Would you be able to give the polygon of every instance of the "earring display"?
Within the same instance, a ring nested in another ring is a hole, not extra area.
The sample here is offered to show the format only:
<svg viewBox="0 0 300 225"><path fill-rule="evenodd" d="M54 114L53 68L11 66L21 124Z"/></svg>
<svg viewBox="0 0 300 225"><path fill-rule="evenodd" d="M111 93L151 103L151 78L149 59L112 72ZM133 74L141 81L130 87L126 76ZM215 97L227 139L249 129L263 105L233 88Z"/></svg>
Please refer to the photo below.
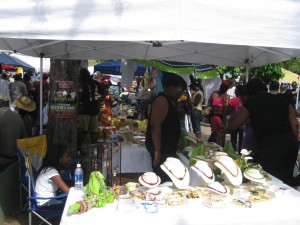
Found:
<svg viewBox="0 0 300 225"><path fill-rule="evenodd" d="M82 147L85 152L89 153L88 158L86 159L84 171L87 175L84 176L84 179L89 177L89 174L93 171L100 171L103 175L105 179L105 183L110 187L119 186L121 183L121 143L118 141L102 141L104 142L99 142L95 144L84 144Z"/></svg>

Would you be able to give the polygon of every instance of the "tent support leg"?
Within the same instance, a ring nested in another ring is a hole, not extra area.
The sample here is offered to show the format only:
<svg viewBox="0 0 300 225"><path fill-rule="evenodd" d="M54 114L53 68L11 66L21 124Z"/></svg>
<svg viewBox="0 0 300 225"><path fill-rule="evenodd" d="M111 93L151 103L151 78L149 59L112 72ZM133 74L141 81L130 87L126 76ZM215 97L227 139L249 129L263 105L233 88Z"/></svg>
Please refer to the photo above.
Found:
<svg viewBox="0 0 300 225"><path fill-rule="evenodd" d="M40 104L39 104L40 106L39 111L40 116L39 119L40 117L39 126L40 124L39 130L39 134L42 135L43 131L43 60L44 54L42 53L40 53L40 94L39 92L40 100L39 98Z"/></svg>

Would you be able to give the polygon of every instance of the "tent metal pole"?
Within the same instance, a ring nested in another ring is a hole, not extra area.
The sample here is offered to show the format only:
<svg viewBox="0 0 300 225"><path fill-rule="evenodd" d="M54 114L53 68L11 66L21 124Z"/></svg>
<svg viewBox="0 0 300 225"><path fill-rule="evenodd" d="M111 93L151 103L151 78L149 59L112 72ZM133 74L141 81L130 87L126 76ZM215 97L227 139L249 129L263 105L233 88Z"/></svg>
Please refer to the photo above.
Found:
<svg viewBox="0 0 300 225"><path fill-rule="evenodd" d="M300 80L298 76L298 84L296 89L297 93L296 104L295 105L297 111L298 108L299 94L299 88Z"/></svg>
<svg viewBox="0 0 300 225"><path fill-rule="evenodd" d="M249 64L246 64L246 82L250 81L249 80Z"/></svg>
<svg viewBox="0 0 300 225"><path fill-rule="evenodd" d="M40 105L39 103L40 107L39 111L40 116L39 119L40 117L39 126L40 124L39 130L39 134L42 135L43 131L43 93L42 95L43 91L43 58L44 54L42 53L40 53L40 91L39 95L40 97L39 101L40 99Z"/></svg>

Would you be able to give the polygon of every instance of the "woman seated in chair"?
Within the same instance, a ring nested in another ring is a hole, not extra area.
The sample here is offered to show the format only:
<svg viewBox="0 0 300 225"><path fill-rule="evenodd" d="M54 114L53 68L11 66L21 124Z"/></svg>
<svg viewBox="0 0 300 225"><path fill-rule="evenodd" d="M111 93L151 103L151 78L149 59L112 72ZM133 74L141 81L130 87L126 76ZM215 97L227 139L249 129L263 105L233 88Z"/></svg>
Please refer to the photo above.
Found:
<svg viewBox="0 0 300 225"><path fill-rule="evenodd" d="M64 181L63 181L59 172L60 171L68 166L71 158L71 153L67 146L55 144L48 149L46 155L44 159L41 167L39 171L40 173L37 179L35 187L36 197L45 197L47 198L56 196L57 191L59 190L65 193L69 193L69 188ZM63 209L65 204L65 199L49 199L51 200L43 199L37 199L38 206L44 209Z"/></svg>

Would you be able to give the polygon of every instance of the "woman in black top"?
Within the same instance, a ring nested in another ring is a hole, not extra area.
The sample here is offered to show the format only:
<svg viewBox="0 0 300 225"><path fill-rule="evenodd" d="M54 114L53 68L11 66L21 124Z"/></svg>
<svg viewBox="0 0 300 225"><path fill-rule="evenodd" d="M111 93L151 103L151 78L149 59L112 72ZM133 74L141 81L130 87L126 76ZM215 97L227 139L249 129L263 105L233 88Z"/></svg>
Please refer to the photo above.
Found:
<svg viewBox="0 0 300 225"><path fill-rule="evenodd" d="M151 105L151 109L150 114L148 121L146 136L146 147L150 154L153 162L153 172L160 176L162 183L170 179L160 167L161 164L165 161L167 157L176 157L176 151L177 149L181 131L180 128L179 116L177 108L177 103L179 98L187 88L187 85L184 79L178 75L169 73L164 73L163 78L163 84L164 90L157 95L154 99Z"/></svg>
<svg viewBox="0 0 300 225"><path fill-rule="evenodd" d="M247 101L240 109L237 115L228 126L227 129L237 129L249 118L251 118L251 123L258 143L257 152L254 156L254 160L262 166L264 170L288 184L291 184L293 170L297 157L298 152L297 139L297 125L298 125L295 111L286 99L278 95L267 93L267 89L261 80L256 78L249 81L246 86L246 91L252 98Z"/></svg>

